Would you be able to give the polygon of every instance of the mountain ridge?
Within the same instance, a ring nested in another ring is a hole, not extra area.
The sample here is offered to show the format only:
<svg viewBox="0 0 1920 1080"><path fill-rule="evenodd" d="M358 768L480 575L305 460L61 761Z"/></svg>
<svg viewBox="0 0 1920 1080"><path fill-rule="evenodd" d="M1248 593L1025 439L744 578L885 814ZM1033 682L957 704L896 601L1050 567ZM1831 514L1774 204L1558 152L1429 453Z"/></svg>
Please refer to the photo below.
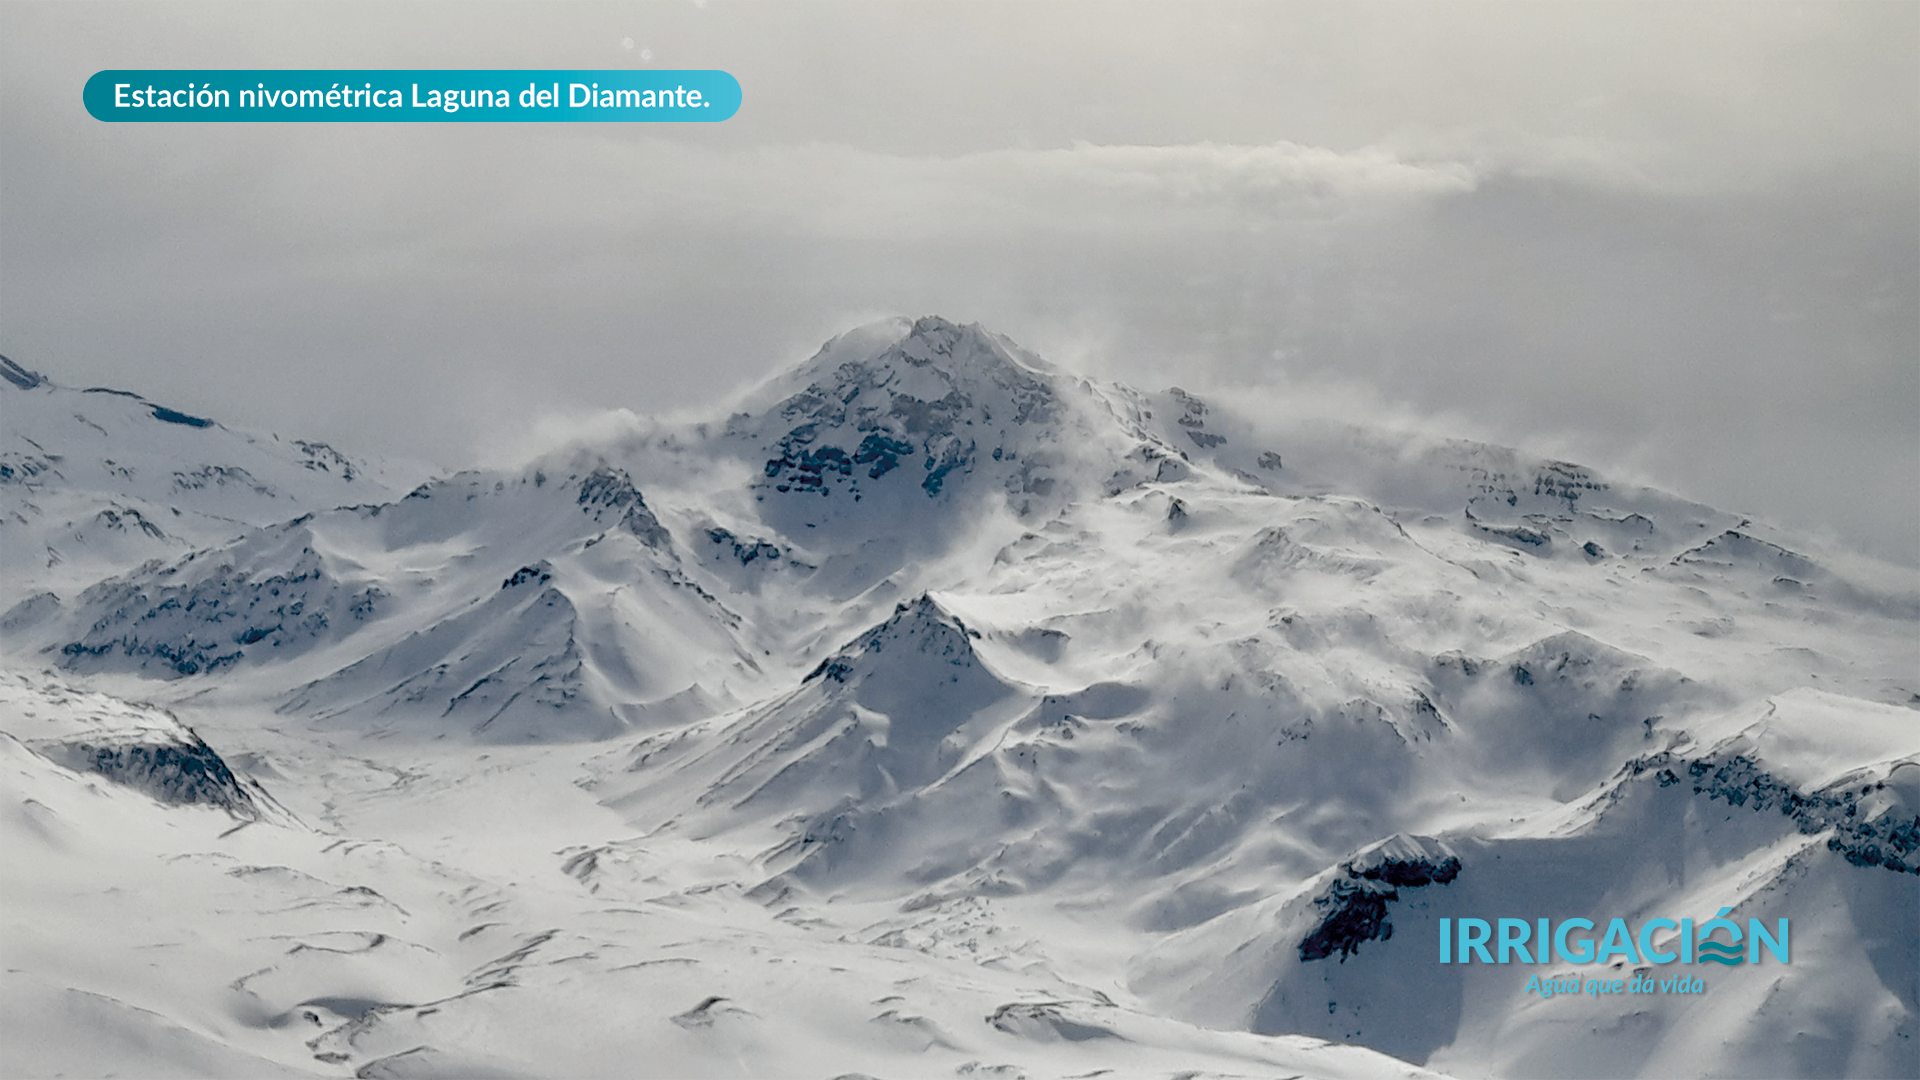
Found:
<svg viewBox="0 0 1920 1080"><path fill-rule="evenodd" d="M349 457L326 443L245 432L164 406L130 391L108 388L72 389L6 359L0 399L7 416L7 433L0 450L0 486L10 493L0 525L0 608L42 591L72 591L115 570L150 558L175 556L227 539L249 528L275 525L309 510L385 500L396 495L391 470Z"/></svg>
<svg viewBox="0 0 1920 1080"><path fill-rule="evenodd" d="M245 783L252 768L349 858L268 822L236 834L329 883L354 868L401 901L251 871L189 893L284 926L287 894L318 911L298 934L378 933L408 945L351 945L353 961L219 960L217 985L271 968L233 1046L274 1060L372 1068L425 1047L534 1072L600 1068L617 1032L559 1045L515 1011L537 998L574 1018L646 1001L635 1026L693 1070L724 1061L716 1047L806 1046L815 1072L961 1073L1018 1061L1065 1075L1141 1054L1229 1071L1566 1075L1593 1061L1624 1075L1814 1069L1830 1056L1892 1071L1920 1028L1910 946L1881 940L1920 904L1920 748L1910 583L1871 580L1743 517L1509 448L1405 437L1338 422L1276 424L1177 388L1154 393L1066 374L983 329L931 317L858 327L749 395L726 420L657 425L643 437L581 440L513 468L466 471L353 507L314 507L6 610L8 664L175 709ZM1711 973L1714 992L1693 998L1534 1001L1511 970L1432 966L1438 920L1502 913L1644 918L1725 907L1744 917L1796 919L1794 966ZM14 782L71 821L91 814L51 759L21 757ZM161 837L196 810L106 799L100 814L162 816ZM1671 1031L1732 1031L1712 1061ZM30 848L65 882L74 839ZM1377 1051L1320 1067L1341 1041Z"/></svg>

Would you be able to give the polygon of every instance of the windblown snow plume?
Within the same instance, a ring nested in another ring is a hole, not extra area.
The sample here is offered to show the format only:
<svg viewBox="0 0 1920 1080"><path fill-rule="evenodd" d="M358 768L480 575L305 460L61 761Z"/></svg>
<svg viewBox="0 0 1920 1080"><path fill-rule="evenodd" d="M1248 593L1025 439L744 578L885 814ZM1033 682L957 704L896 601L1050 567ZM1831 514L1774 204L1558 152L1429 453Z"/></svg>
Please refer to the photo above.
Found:
<svg viewBox="0 0 1920 1080"><path fill-rule="evenodd" d="M1904 575L1582 465L1325 418L1276 421L1172 387L1154 392L1072 376L989 331L930 317L858 327L709 420L625 425L524 463L388 489L384 469L312 444L245 435L120 392L66 390L9 361L1 371L12 445L0 461L8 572L0 698L8 790L0 1038L11 1073L391 1076L1424 1076L1920 1075L1920 590ZM1703 966L1692 933L1714 922L1792 928L1781 954ZM1583 961L1535 951L1536 923L1652 928ZM1664 983L1660 991L1550 993L1545 986Z"/></svg>

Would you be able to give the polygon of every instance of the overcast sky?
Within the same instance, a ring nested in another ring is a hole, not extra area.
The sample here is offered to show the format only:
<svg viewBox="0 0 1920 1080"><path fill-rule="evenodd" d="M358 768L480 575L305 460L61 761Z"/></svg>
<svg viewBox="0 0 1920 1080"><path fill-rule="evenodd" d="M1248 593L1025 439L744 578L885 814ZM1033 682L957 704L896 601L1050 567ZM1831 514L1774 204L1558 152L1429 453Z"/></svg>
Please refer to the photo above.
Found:
<svg viewBox="0 0 1920 1080"><path fill-rule="evenodd" d="M1920 4L728 4L669 4L0 4L0 352L65 384L118 386L228 422L459 466L523 446L534 421L619 406L643 413L710 406L860 321L899 312L982 322L1067 367L1157 387L1265 387L1558 455L1920 564ZM112 125L81 108L82 83L100 68L637 68L725 68L744 86L741 111L722 125Z"/></svg>

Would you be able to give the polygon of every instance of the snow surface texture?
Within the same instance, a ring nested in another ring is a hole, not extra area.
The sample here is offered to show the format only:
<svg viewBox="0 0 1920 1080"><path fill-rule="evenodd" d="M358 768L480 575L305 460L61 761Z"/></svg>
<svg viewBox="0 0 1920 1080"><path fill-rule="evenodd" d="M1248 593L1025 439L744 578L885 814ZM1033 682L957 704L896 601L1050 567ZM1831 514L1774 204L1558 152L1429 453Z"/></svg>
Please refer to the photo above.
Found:
<svg viewBox="0 0 1920 1080"><path fill-rule="evenodd" d="M1318 420L1277 426L1176 389L1153 394L1065 374L987 331L931 318L855 329L709 424L645 426L500 472L463 473L399 494L376 486L380 468L176 414L129 395L68 391L6 366L7 668L0 689L6 795L0 1062L15 1074L475 1076L1626 1076L1920 1076L1920 595L1911 579L1714 509L1515 451ZM1792 961L1703 971L1704 994L1538 997L1525 984L1570 965L1438 965L1439 918L1710 918L1725 906L1735 919L1792 920Z"/></svg>
<svg viewBox="0 0 1920 1080"><path fill-rule="evenodd" d="M170 558L315 509L388 501L395 493L390 470L347 457L326 444L237 431L116 389L69 389L0 356L0 411L5 431L0 440L0 608L49 590L62 594L149 559Z"/></svg>

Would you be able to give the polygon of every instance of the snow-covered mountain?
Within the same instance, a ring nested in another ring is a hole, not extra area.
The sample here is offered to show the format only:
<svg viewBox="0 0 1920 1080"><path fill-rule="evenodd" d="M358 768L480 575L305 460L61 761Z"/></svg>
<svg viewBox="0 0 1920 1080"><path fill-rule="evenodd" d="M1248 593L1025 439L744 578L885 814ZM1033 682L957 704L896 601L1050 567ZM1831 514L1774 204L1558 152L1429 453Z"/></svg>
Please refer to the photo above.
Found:
<svg viewBox="0 0 1920 1080"><path fill-rule="evenodd" d="M139 803L124 777L9 717L18 795L39 808L8 826L37 871L7 876L9 914L52 907L108 851L94 829L137 827L180 899L84 947L38 930L0 1019L57 1032L103 1023L205 1072L281 1069L363 1074L1150 1075L1188 1070L1243 1075L1920 1075L1920 593L1910 575L1799 542L1739 516L1514 450L1319 419L1281 423L1173 388L1155 394L1064 373L987 330L928 317L855 329L714 419L568 446L515 470L462 473L393 498L324 500L136 566L133 552L97 580L45 579L3 615L9 662L36 712L68 716L103 693L160 702L260 805L229 841L201 804ZM1623 964L1439 965L1440 919L1712 919L1724 907L1733 920L1793 921L1791 963L1684 969L1704 993L1543 998L1529 976L1611 978ZM211 911L238 912L293 952L202 942L175 974L122 976L115 957L189 937ZM70 403L21 373L7 411L52 432ZM35 1062L111 1062L55 1040ZM121 781L88 804L72 785L86 774Z"/></svg>
<svg viewBox="0 0 1920 1080"><path fill-rule="evenodd" d="M591 472L549 476L539 467L511 477L465 474L423 485L393 504L340 508L252 532L228 545L145 566L82 591L67 612L21 610L10 624L23 633L58 626L60 665L72 671L131 671L170 679L267 665L295 682L284 711L326 718L349 716L364 724L451 724L495 738L592 738L616 734L656 710L712 710L711 694L728 694L728 678L758 667L732 636L741 619L681 571L673 542L623 473L603 466Z"/></svg>
<svg viewBox="0 0 1920 1080"><path fill-rule="evenodd" d="M68 591L151 558L170 558L315 509L388 500L395 494L392 470L346 456L325 443L249 433L161 405L122 389L70 389L0 356L0 416L4 416L4 445L0 447L0 485L7 497L0 523L0 606L46 591Z"/></svg>

